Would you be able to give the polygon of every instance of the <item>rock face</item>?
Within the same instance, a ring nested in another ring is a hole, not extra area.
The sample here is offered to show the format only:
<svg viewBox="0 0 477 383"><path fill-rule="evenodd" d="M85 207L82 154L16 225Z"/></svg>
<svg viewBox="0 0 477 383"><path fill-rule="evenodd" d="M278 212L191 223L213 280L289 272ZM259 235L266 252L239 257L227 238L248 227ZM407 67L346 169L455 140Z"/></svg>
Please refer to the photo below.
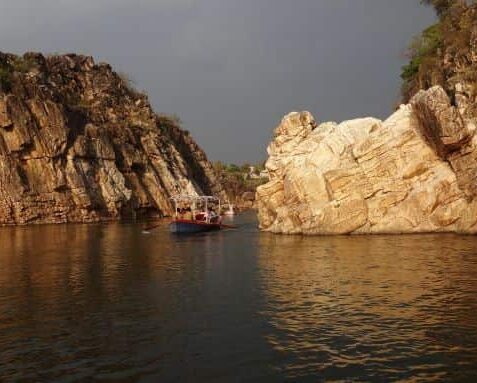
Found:
<svg viewBox="0 0 477 383"><path fill-rule="evenodd" d="M309 112L291 113L285 117L275 131L275 138L268 148L269 158L266 165L272 180L257 189L260 227L264 230L277 233L338 234L442 232L477 233L477 141L474 121L462 115L457 107L452 106L448 96L442 88L437 86L416 94L409 105L403 105L385 122L372 118L359 119L340 123L325 123L318 125Z"/></svg>
<svg viewBox="0 0 477 383"><path fill-rule="evenodd" d="M179 192L217 194L222 193L221 187L217 184L214 172L205 155L188 134L177 127L172 119L155 115L146 96L133 90L108 64L95 64L91 57L72 55L45 57L39 54L27 54L22 57L0 54L0 224L52 223L67 222L88 222L153 215L162 216L172 213L170 196Z"/></svg>
<svg viewBox="0 0 477 383"><path fill-rule="evenodd" d="M411 63L403 68L410 70L407 74L403 71L402 76L404 83L402 88L403 100L406 104L420 89L428 89L437 85L441 85L458 107L460 113L464 116L477 116L477 78L475 74L477 70L477 3L473 1L439 1L430 2L444 4L451 7L438 18L437 23L426 29L418 40L414 40L409 52L411 56ZM427 47L426 49L414 49L417 43Z"/></svg>

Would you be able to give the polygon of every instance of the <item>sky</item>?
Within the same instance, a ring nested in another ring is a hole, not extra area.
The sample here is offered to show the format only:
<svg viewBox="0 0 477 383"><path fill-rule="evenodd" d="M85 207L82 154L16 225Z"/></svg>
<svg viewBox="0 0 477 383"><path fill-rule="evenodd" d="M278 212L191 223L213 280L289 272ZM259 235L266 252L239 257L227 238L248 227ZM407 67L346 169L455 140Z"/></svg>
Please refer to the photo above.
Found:
<svg viewBox="0 0 477 383"><path fill-rule="evenodd" d="M137 88L147 93L157 113L177 114L211 160L220 160L229 163L254 163L267 159L266 149L281 118L291 111L309 110L318 122L338 121L367 116L387 118L399 100L400 68L406 61L404 53L412 38L435 20L431 9L420 5L420 0L81 0L0 0L0 51L22 54L28 50L46 53L79 53L93 56L97 62L106 61L116 70L127 73Z"/></svg>

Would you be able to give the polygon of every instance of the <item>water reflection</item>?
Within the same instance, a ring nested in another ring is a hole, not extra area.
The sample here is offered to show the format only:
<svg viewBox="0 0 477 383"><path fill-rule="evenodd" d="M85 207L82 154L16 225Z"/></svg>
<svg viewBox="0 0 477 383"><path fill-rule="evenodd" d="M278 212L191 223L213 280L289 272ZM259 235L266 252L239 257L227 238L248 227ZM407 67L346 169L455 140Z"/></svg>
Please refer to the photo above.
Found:
<svg viewBox="0 0 477 383"><path fill-rule="evenodd" d="M13 380L20 378L27 380L40 379L49 380L53 378L68 375L78 378L95 370L100 355L106 355L104 366L116 365L127 354L130 347L152 341L144 336L148 329L153 330L155 325L147 320L151 306L144 305L140 302L153 299L147 289L130 290L129 286L137 277L151 273L150 252L144 249L152 244L143 243L137 230L128 231L120 225L102 226L76 226L49 226L1 229L2 246L0 276L2 312L0 316L0 341L2 345L2 365L6 367L4 374ZM118 342L123 332L128 332L132 344ZM141 320L145 334L136 329L135 322ZM168 249L157 246L159 256ZM148 337L154 337L154 331L149 331Z"/></svg>
<svg viewBox="0 0 477 383"><path fill-rule="evenodd" d="M247 379L268 376L268 365L260 358L269 351L265 339L257 335L261 328L261 319L257 314L255 252L257 248L256 230L246 242L238 231L175 238L169 234L165 225L147 236L139 225L68 225L0 229L0 356L0 381L152 381L222 381L230 376Z"/></svg>
<svg viewBox="0 0 477 383"><path fill-rule="evenodd" d="M292 237L258 233L253 214L237 218L241 229L186 237L170 236L165 225L148 235L143 234L141 225L77 225L0 228L0 381L105 381L114 382L151 381L237 381L396 380L466 380L477 374L477 238L456 236Z"/></svg>
<svg viewBox="0 0 477 383"><path fill-rule="evenodd" d="M477 306L477 243L474 237L444 236L428 236L298 237L261 235L259 260L263 290L267 300L263 311L273 329L267 336L270 345L283 356L276 366L289 378L305 377L371 379L381 380L415 378L423 379L456 378L477 374L477 319L473 311Z"/></svg>

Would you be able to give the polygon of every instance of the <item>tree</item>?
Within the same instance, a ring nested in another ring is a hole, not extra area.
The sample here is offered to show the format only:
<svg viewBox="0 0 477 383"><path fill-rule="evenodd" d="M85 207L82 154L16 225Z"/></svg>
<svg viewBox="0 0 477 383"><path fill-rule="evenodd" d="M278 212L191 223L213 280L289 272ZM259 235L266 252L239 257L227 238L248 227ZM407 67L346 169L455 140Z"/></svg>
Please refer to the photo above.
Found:
<svg viewBox="0 0 477 383"><path fill-rule="evenodd" d="M426 5L433 6L435 9L438 15L440 16L447 12L456 2L461 1L459 0L421 0L421 3Z"/></svg>
<svg viewBox="0 0 477 383"><path fill-rule="evenodd" d="M467 62L471 50L473 31L477 22L477 0L419 0L423 4L434 7L439 16L439 20L435 24L424 30L422 34L414 39L407 51L408 64L403 66L401 76L403 80L402 93L403 102L407 103L412 96L420 89L426 89L434 85L441 85L452 95L453 88L450 79L469 75L473 78L467 81L473 82L475 69L466 65L466 74L463 68L458 67L456 63Z"/></svg>
<svg viewBox="0 0 477 383"><path fill-rule="evenodd" d="M406 81L410 81L418 72L420 67L425 59L433 56L442 43L442 39L440 27L440 24L435 24L428 28L419 36L415 37L408 49L406 55L410 60L409 64L405 65L402 69L401 78Z"/></svg>
<svg viewBox="0 0 477 383"><path fill-rule="evenodd" d="M244 163L241 167L241 171L245 173L248 173L250 169L251 165L250 164L246 162L247 163Z"/></svg>
<svg viewBox="0 0 477 383"><path fill-rule="evenodd" d="M241 171L240 167L235 164L228 164L226 170L229 172L239 172Z"/></svg>
<svg viewBox="0 0 477 383"><path fill-rule="evenodd" d="M13 77L12 71L8 67L0 65L0 91L7 92L11 91L12 81L12 75Z"/></svg>
<svg viewBox="0 0 477 383"><path fill-rule="evenodd" d="M225 169L225 165L220 161L217 161L213 163L213 167L215 171L218 175L222 175Z"/></svg>

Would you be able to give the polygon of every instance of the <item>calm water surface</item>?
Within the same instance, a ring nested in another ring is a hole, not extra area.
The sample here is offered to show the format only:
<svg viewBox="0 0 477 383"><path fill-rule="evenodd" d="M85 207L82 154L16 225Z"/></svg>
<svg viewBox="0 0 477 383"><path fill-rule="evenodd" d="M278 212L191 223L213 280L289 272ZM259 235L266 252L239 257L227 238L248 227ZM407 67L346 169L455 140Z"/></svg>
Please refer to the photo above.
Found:
<svg viewBox="0 0 477 383"><path fill-rule="evenodd" d="M442 235L412 236L312 237L275 236L257 232L254 214L246 214L235 219L241 229L186 237L171 237L165 225L147 235L142 233L141 225L79 225L0 228L0 382L95 382L249 382L384 381L471 381L477 377L477 237Z"/></svg>

